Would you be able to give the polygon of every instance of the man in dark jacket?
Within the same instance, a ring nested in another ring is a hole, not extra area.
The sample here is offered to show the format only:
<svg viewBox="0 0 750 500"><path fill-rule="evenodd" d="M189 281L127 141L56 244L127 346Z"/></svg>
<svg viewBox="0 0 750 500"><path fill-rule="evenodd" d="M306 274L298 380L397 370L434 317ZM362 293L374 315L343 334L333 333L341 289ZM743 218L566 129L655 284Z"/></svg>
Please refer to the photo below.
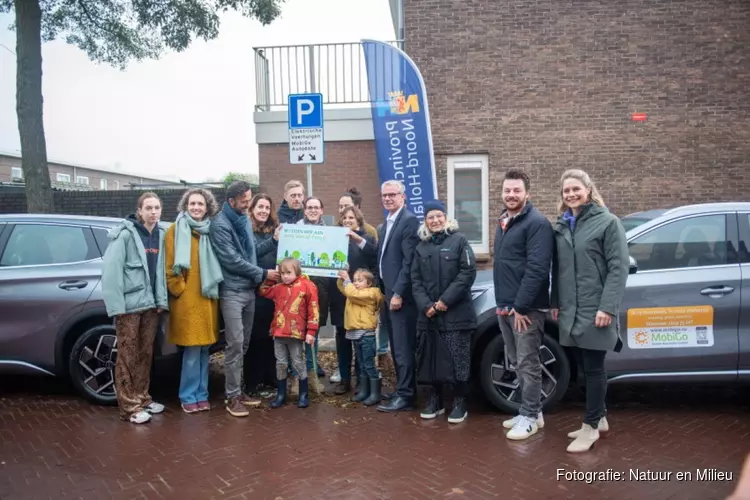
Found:
<svg viewBox="0 0 750 500"><path fill-rule="evenodd" d="M224 364L225 378L226 409L232 416L243 417L248 415L247 406L259 406L262 401L251 398L242 391L241 380L243 369L243 359L250 342L255 310L255 289L267 278L279 280L278 272L274 270L265 270L257 265L257 254L252 230L247 212L252 200L251 186L246 181L235 181L228 187L225 202L216 217L212 220L209 231L209 238L217 258L221 266L224 279L220 286L220 305L225 327L225 339L226 343Z"/></svg>
<svg viewBox="0 0 750 500"><path fill-rule="evenodd" d="M380 317L388 333L397 379L397 387L395 395L389 403L377 407L380 412L395 412L412 409L416 394L415 361L417 311L411 292L411 284L410 271L415 249L419 241L417 233L419 226L419 219L404 206L406 201L405 188L401 181L392 180L384 182L381 188L381 195L383 206L389 213L378 237L378 259L381 282L386 301L385 312Z"/></svg>
<svg viewBox="0 0 750 500"><path fill-rule="evenodd" d="M304 218L304 212L303 203L305 196L305 189L302 183L297 180L291 180L285 184L284 191L284 199L278 211L279 224L290 223L295 224Z"/></svg>
<svg viewBox="0 0 750 500"><path fill-rule="evenodd" d="M549 291L550 271L554 245L553 231L550 223L529 201L530 179L521 169L510 169L503 180L502 195L506 210L501 214L495 234L493 275L499 324L510 363L515 367L521 390L522 402L519 415L504 422L504 427L510 430L506 437L513 440L523 440L536 433L544 424L541 408L541 394L542 368L540 354L545 316L550 306Z"/></svg>

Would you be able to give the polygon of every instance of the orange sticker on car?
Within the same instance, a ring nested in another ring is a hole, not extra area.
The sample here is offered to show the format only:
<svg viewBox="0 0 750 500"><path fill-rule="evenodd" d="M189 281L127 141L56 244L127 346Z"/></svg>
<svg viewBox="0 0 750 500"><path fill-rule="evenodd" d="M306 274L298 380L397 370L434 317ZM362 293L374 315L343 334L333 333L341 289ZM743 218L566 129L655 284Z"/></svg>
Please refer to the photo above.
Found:
<svg viewBox="0 0 750 500"><path fill-rule="evenodd" d="M627 321L628 346L632 349L695 347L711 347L714 343L713 329L714 309L709 305L651 308L634 308L628 310Z"/></svg>

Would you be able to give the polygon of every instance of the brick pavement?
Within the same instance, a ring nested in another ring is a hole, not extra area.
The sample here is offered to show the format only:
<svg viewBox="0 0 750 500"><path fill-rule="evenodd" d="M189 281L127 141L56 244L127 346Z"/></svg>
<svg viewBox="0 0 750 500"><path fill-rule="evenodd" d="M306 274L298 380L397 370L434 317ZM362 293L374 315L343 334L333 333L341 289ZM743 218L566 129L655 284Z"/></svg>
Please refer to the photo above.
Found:
<svg viewBox="0 0 750 500"><path fill-rule="evenodd" d="M695 469L712 468L737 474L745 454L750 450L750 400L741 389L702 388L694 389L612 388L609 406L612 431L591 453L575 456L566 453L566 432L579 426L583 405L574 394L556 411L546 416L546 428L527 442L511 442L503 437L502 416L475 403L465 424L450 427L444 420L421 422L417 413L386 415L354 405L344 408L319 402L304 411L292 406L277 410L256 410L246 419L231 419L222 408L191 416L178 411L175 398L168 400L169 410L141 428L118 421L116 408L95 407L71 395L60 383L44 379L4 379L0 395L0 499L136 498L225 499L364 498L498 498L531 499L595 498L600 499L722 499L733 489L733 481L697 481ZM557 469L588 471L611 470L627 473L632 469L673 472L671 481L602 481L592 482L556 480ZM693 481L676 481L676 471L693 471Z"/></svg>

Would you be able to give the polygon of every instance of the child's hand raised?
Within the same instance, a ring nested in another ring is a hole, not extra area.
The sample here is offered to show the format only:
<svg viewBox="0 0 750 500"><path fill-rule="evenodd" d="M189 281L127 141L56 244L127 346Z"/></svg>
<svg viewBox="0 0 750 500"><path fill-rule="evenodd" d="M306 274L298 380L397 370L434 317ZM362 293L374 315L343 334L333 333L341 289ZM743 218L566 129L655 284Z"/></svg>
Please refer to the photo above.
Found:
<svg viewBox="0 0 750 500"><path fill-rule="evenodd" d="M315 336L310 334L307 334L305 340L306 343L312 346L314 344L315 340Z"/></svg>
<svg viewBox="0 0 750 500"><path fill-rule="evenodd" d="M348 281L349 279L349 275L347 270L341 270L339 273L339 278L340 278L344 281Z"/></svg>

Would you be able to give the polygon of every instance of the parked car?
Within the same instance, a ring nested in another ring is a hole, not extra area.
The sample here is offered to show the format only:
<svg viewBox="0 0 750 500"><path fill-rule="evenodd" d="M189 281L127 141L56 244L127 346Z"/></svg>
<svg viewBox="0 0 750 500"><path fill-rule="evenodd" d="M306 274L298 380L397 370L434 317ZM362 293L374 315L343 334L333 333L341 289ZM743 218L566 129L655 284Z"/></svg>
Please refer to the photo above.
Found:
<svg viewBox="0 0 750 500"><path fill-rule="evenodd" d="M122 219L98 217L55 215L0 215L0 373L41 374L68 377L81 395L100 404L113 404L116 400L114 389L114 365L117 350L113 321L107 317L101 289L102 257L108 243L107 232ZM164 324L156 335L155 356L161 359L177 353L177 347L166 342ZM164 229L170 224L160 223Z"/></svg>
<svg viewBox="0 0 750 500"><path fill-rule="evenodd" d="M718 203L644 212L624 217L631 256L631 271L619 318L624 345L622 352L608 355L606 365L610 382L748 381L750 374L750 203ZM59 215L0 215L0 373L26 373L69 377L76 389L88 399L103 404L114 404L115 332L101 299L101 259L107 244L107 231L121 219ZM472 293L479 326L472 337L474 376L490 403L506 413L516 413L519 406L518 383L514 368L508 364L495 315L495 302L491 271L479 271ZM557 325L548 317L540 353L543 363L543 405L547 411L561 400L578 371L570 352L558 344ZM154 353L159 360L178 353L177 348L166 342L163 328L159 329Z"/></svg>
<svg viewBox="0 0 750 500"><path fill-rule="evenodd" d="M750 380L750 210L750 202L693 205L670 209L641 212L624 218L630 254L630 272L619 318L624 347L620 353L610 353L605 360L609 383L638 382L745 382ZM517 413L519 406L518 383L514 369L508 362L495 316L495 303L491 272L482 271L473 287L474 301L480 324L473 337L473 362L479 382L487 399L497 408L508 413ZM546 323L541 355L543 366L543 408L550 409L561 400L578 371L570 352L558 344L557 324L550 317Z"/></svg>

